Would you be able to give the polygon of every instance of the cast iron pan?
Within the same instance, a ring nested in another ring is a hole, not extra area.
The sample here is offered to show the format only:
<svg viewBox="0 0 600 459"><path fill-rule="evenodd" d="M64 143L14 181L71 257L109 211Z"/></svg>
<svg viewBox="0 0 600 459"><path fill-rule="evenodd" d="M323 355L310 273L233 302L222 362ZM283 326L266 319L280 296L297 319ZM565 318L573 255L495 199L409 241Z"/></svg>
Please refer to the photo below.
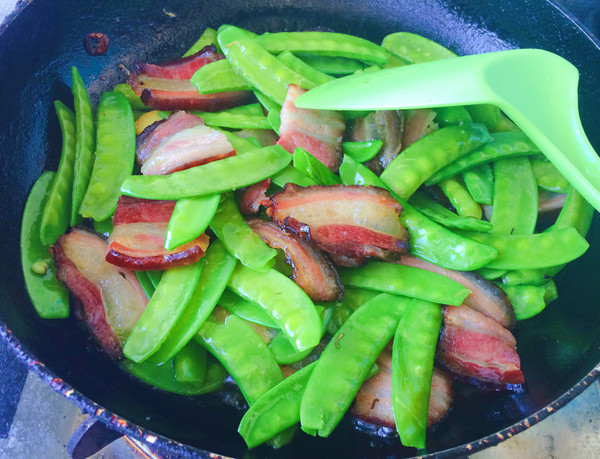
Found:
<svg viewBox="0 0 600 459"><path fill-rule="evenodd" d="M503 0L458 0L454 1L390 0L307 1L254 0L211 2L190 0L129 2L110 0L99 2L35 0L18 14L0 35L0 169L2 256L0 284L0 333L21 358L57 390L120 431L155 444L163 451L186 455L205 454L206 450L236 457L248 454L236 430L241 414L234 406L240 399L234 389L228 395L226 404L219 395L191 399L156 391L128 377L98 352L89 338L72 320L43 321L33 311L23 284L19 255L19 227L26 196L37 177L45 170L56 170L60 148L59 128L51 106L54 98L70 103L71 65L78 67L96 105L101 92L126 79L120 64L129 67L137 59L159 62L181 55L206 27L232 23L258 32L323 28L360 35L378 42L388 33L403 30L424 34L463 55L517 47L538 47L559 53L581 70L580 97L582 122L592 142L600 152L600 130L595 128L600 120L600 48L557 8L547 1ZM600 356L600 271L595 264L600 252L600 232L596 221L589 236L591 247L586 255L563 271L557 279L560 297L541 315L517 326L515 333L527 383L524 393L486 393L463 387L458 390L456 402L448 418L428 435L428 453L464 454L498 442L543 418L575 396L597 377ZM350 421L343 421L329 439L315 439L301 434L293 444L276 453L282 456L324 457L405 456L416 452L401 448L397 441L383 441L354 430ZM104 32L111 38L107 55L91 57L82 48L82 39L90 32ZM265 448L250 455L262 456L272 454Z"/></svg>

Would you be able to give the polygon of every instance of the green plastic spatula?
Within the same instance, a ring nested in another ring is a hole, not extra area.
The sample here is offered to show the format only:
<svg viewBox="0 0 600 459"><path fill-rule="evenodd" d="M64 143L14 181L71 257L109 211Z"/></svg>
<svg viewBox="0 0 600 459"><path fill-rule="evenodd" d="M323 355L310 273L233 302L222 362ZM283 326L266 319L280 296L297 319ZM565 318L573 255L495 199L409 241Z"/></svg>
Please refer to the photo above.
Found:
<svg viewBox="0 0 600 459"><path fill-rule="evenodd" d="M311 90L296 100L296 106L303 108L341 110L377 110L419 108L487 103L495 104L507 114L512 120L539 148L585 198L600 212L600 159L586 137L579 118L577 89L579 74L574 66L558 55L539 49L520 49L460 57L388 69L341 78Z"/></svg>

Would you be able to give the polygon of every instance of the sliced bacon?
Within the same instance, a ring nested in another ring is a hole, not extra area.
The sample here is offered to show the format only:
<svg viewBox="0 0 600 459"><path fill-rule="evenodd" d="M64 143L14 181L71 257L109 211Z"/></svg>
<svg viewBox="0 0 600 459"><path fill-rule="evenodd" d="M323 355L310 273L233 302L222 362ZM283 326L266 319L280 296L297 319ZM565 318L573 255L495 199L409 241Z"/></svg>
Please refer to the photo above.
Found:
<svg viewBox="0 0 600 459"><path fill-rule="evenodd" d="M471 291L462 304L470 307L495 320L504 327L509 329L514 327L516 321L513 308L506 294L498 287L475 272L461 272L443 268L410 255L407 255L402 257L399 263L403 265L415 267L437 273L449 278L461 284Z"/></svg>
<svg viewBox="0 0 600 459"><path fill-rule="evenodd" d="M381 353L376 362L379 369L378 373L363 383L356 396L356 402L352 409L353 415L365 422L394 429L395 425L392 397L392 353L388 345ZM429 427L438 422L446 416L452 404L454 396L451 378L443 371L434 366L432 376L427 425Z"/></svg>
<svg viewBox="0 0 600 459"><path fill-rule="evenodd" d="M136 156L141 165L141 172L145 175L163 175L214 161L235 155L235 150L225 135L221 132L204 125L203 121L196 116L183 112L176 112L165 121L156 122L143 131L138 140L136 151Z"/></svg>
<svg viewBox="0 0 600 459"><path fill-rule="evenodd" d="M288 152L293 153L297 147L302 147L331 170L337 172L342 158L342 139L345 128L343 116L338 112L332 111L314 110L297 108L294 102L305 90L296 85L290 84L288 88L287 96L281 111L280 138L277 143L285 148Z"/></svg>
<svg viewBox="0 0 600 459"><path fill-rule="evenodd" d="M368 257L375 257L383 259L396 259L400 254L409 252L408 233L398 220L402 207L386 190L376 187L348 186L339 185L302 187L289 183L282 192L272 195L270 205L267 210L268 215L281 227L305 239L314 241L319 248L333 255L338 262L355 265L356 260L364 260Z"/></svg>
<svg viewBox="0 0 600 459"><path fill-rule="evenodd" d="M343 287L337 273L329 260L315 247L309 242L304 241L280 229L273 223L258 219L251 219L247 221L250 226L270 247L284 250L287 263L292 267L292 278L308 295L314 301L332 301L341 300L344 292Z"/></svg>
<svg viewBox="0 0 600 459"><path fill-rule="evenodd" d="M208 236L203 234L194 240L173 250L164 249L164 242L167 226L175 205L175 201L159 201L139 199L121 195L117 205L117 209L113 218L113 231L110 236L106 261L115 265L135 270L155 270L190 264L200 259L204 254L209 242Z"/></svg>
<svg viewBox="0 0 600 459"><path fill-rule="evenodd" d="M239 207L242 214L247 216L250 215L254 215L258 213L261 205L266 207L270 204L270 200L266 193L271 183L270 177L262 181L248 187L243 193L240 202Z"/></svg>
<svg viewBox="0 0 600 459"><path fill-rule="evenodd" d="M159 110L187 110L216 111L239 105L249 98L250 93L246 91L241 91L206 94L201 95L189 80L198 69L207 64L224 58L224 56L217 53L214 45L209 45L198 52L187 57L174 60L162 66L140 62L136 63L129 77L128 82L134 91L141 99L144 104Z"/></svg>
<svg viewBox="0 0 600 459"><path fill-rule="evenodd" d="M77 315L86 322L90 330L110 358L119 360L123 357L122 344L143 312L148 300L133 272L113 265L105 261L107 246L106 240L101 236L86 229L75 228L69 234L61 235L53 247L57 278L66 284L68 288L77 301Z"/></svg>
<svg viewBox="0 0 600 459"><path fill-rule="evenodd" d="M516 350L516 341L512 333L497 322L466 306L459 307L449 306L444 306L444 324L439 343L437 358L438 362L452 372L471 382L481 386L497 389L503 389L522 384L525 380L520 367L520 359Z"/></svg>
<svg viewBox="0 0 600 459"><path fill-rule="evenodd" d="M417 109L410 112L405 121L402 143L402 151L428 134L438 129L440 127L434 121L436 114L432 109Z"/></svg>

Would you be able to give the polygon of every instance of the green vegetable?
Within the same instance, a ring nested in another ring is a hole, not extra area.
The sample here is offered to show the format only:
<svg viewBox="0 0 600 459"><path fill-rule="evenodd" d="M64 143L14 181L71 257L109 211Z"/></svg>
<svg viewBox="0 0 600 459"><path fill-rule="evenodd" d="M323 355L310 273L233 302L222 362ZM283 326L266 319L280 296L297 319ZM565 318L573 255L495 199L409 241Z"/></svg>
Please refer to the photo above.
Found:
<svg viewBox="0 0 600 459"><path fill-rule="evenodd" d="M307 151L301 147L297 147L294 152L293 157L293 165L295 169L302 174L310 178L320 185L333 185L341 183L340 178L330 170L321 162Z"/></svg>
<svg viewBox="0 0 600 459"><path fill-rule="evenodd" d="M132 173L135 157L136 141L135 128L132 109L125 96L118 92L104 92L101 98L97 113L97 135L96 152L92 171L87 190L79 211L83 217L90 217L97 221L103 221L108 219L114 214L120 194L120 188L124 179Z"/></svg>
<svg viewBox="0 0 600 459"><path fill-rule="evenodd" d="M151 107L147 106L143 103L138 95L136 95L130 85L126 83L121 83L123 84L118 84L113 88L113 92L120 92L126 97L130 104L133 110L140 111L138 110L145 111L151 110Z"/></svg>
<svg viewBox="0 0 600 459"><path fill-rule="evenodd" d="M359 70L364 68L364 64L357 60L342 57L326 56L304 53L296 53L297 56L307 64L313 68L323 73L331 75L347 75L352 74Z"/></svg>
<svg viewBox="0 0 600 459"><path fill-rule="evenodd" d="M69 225L71 212L73 170L75 158L75 116L72 111L59 101L55 101L54 105L61 129L62 137L62 151L57 173L54 177L41 217L39 238L42 244L46 246L54 243L67 229Z"/></svg>
<svg viewBox="0 0 600 459"><path fill-rule="evenodd" d="M398 32L385 36L381 45L394 55L399 57L404 61L411 64L428 62L448 58L456 57L456 54L439 44L426 38L416 34L405 32Z"/></svg>
<svg viewBox="0 0 600 459"><path fill-rule="evenodd" d="M439 127L444 127L452 125L457 125L468 124L472 123L472 119L465 107L459 106L449 106L447 107L439 107L434 109L436 114L434 122L438 123Z"/></svg>
<svg viewBox="0 0 600 459"><path fill-rule="evenodd" d="M362 163L374 158L380 150L383 144L381 139L376 140L357 142L343 142L342 145L344 155L347 155L356 161Z"/></svg>
<svg viewBox="0 0 600 459"><path fill-rule="evenodd" d="M217 61L207 64L199 68L191 77L190 81L198 90L202 94L208 94L213 93L235 91L252 90L254 86L236 72L227 59L222 59Z"/></svg>
<svg viewBox="0 0 600 459"><path fill-rule="evenodd" d="M220 194L211 195L179 199L176 204L168 224L165 239L164 247L169 250L172 250L199 237L206 229L217 210L220 200Z"/></svg>
<svg viewBox="0 0 600 459"><path fill-rule="evenodd" d="M544 157L535 157L530 159L537 184L541 189L556 193L567 193L569 189L570 184L551 162Z"/></svg>
<svg viewBox="0 0 600 459"><path fill-rule="evenodd" d="M482 215L482 211L481 207L472 197L462 181L458 178L450 178L444 180L438 184L442 191L448 198L450 202L456 210L459 216L466 217L471 217L477 219L481 219Z"/></svg>
<svg viewBox="0 0 600 459"><path fill-rule="evenodd" d="M185 383L188 382L199 384L203 383L206 377L207 365L207 351L192 340L174 356L172 361L173 369L176 381Z"/></svg>
<svg viewBox="0 0 600 459"><path fill-rule="evenodd" d="M204 31L200 37L182 57L186 57L196 53L203 49L205 47L212 44L217 45L217 31L212 28L208 27ZM217 52L221 52L218 49Z"/></svg>
<svg viewBox="0 0 600 459"><path fill-rule="evenodd" d="M328 82L334 80L334 78L326 74L315 69L306 63L289 51L285 51L277 56L281 62L317 86Z"/></svg>
<svg viewBox="0 0 600 459"><path fill-rule="evenodd" d="M255 302L245 299L228 289L226 289L221 296L218 302L219 306L220 306L229 312L247 321L268 327L274 328L278 328L278 326L273 320L270 315Z"/></svg>
<svg viewBox="0 0 600 459"><path fill-rule="evenodd" d="M475 167L463 172L462 175L464 182L469 192L475 201L482 204L492 205L494 193L494 182L492 170L489 164L482 164L482 165Z"/></svg>
<svg viewBox="0 0 600 459"><path fill-rule="evenodd" d="M49 247L40 241L40 225L43 207L46 200L49 195L52 183L55 177L55 172L46 172L38 178L31 191L25 205L21 228L21 259L26 288L36 312L43 318L65 318L69 316L69 294L63 283L58 281L55 276L52 258L48 252Z"/></svg>

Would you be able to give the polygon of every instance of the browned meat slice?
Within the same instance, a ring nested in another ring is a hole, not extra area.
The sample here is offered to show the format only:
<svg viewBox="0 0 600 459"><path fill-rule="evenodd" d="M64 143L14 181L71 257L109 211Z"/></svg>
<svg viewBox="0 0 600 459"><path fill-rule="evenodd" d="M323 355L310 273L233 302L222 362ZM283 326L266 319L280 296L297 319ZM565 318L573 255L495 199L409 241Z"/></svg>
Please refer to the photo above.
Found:
<svg viewBox="0 0 600 459"><path fill-rule="evenodd" d="M387 191L377 187L347 186L342 185L301 187L293 184L287 184L282 192L271 195L271 205L266 209L270 217L281 227L308 240L314 241L319 248L333 255L338 262L355 266L357 260L363 261L368 257L375 257L383 259L396 259L400 254L409 252L408 233L399 222L398 217L402 210L401 206Z"/></svg>
<svg viewBox="0 0 600 459"><path fill-rule="evenodd" d="M250 93L246 91L227 92L201 95L195 87L189 81L193 74L204 65L224 58L224 56L217 53L214 45L209 45L198 52L187 57L174 60L162 66L140 62L136 63L128 81L133 90L141 99L144 104L159 110L188 110L217 111L239 105L248 99Z"/></svg>
<svg viewBox="0 0 600 459"><path fill-rule="evenodd" d="M295 99L306 91L298 86L290 83L287 96L281 111L280 139L276 142L292 154L297 147L302 147L331 170L337 172L342 158L342 139L345 128L344 119L339 112L332 111L314 110L297 108L294 103Z"/></svg>
<svg viewBox="0 0 600 459"><path fill-rule="evenodd" d="M266 194L271 182L270 178L269 178L248 187L243 193L240 202L240 210L243 215L254 215L258 213L261 205L266 206L270 205L270 200Z"/></svg>
<svg viewBox="0 0 600 459"><path fill-rule="evenodd" d="M309 242L303 241L293 235L283 231L273 223L258 219L252 219L247 221L251 228L272 248L281 249L285 252L286 262L292 267L292 278L308 295L314 301L330 301L341 300L343 296L343 287L335 270L330 261L315 247Z"/></svg>
<svg viewBox="0 0 600 459"><path fill-rule="evenodd" d="M516 350L516 341L512 333L494 320L487 317L475 310L463 305L459 307L449 306L444 306L444 325L441 335L437 357L438 362L454 373L471 382L481 386L496 389L503 389L522 384L525 380L520 367L520 359Z"/></svg>
<svg viewBox="0 0 600 459"><path fill-rule="evenodd" d="M117 205L117 209L113 218L113 231L110 236L106 260L115 265L135 270L155 270L190 264L200 259L204 254L209 242L208 236L204 234L192 241L173 250L164 249L164 243L167 226L175 205L175 201L157 201L121 196Z"/></svg>
<svg viewBox="0 0 600 459"><path fill-rule="evenodd" d="M402 150L405 149L428 134L438 129L439 126L434 121L437 113L431 109L418 109L410 111L406 117L403 135Z"/></svg>
<svg viewBox="0 0 600 459"><path fill-rule="evenodd" d="M113 359L122 359L122 344L143 312L148 300L133 272L113 265L105 261L107 246L106 240L96 233L75 227L69 234L62 235L53 246L57 278L65 283L77 301L77 314L85 322L108 356Z"/></svg>

